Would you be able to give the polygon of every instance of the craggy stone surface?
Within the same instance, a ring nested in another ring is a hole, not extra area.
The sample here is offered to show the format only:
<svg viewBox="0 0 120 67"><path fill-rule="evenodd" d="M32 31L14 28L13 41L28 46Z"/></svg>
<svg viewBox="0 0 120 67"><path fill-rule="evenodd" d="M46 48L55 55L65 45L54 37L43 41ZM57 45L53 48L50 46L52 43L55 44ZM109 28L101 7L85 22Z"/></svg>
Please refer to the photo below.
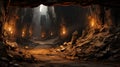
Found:
<svg viewBox="0 0 120 67"><path fill-rule="evenodd" d="M119 0L1 0L2 3L2 1L6 4L9 4L9 6L14 6L27 7L35 7L41 4L48 5L48 6L53 5L64 5L62 6L66 5L64 6L69 5L74 5L87 6L94 4L97 4L105 6L120 6L119 2L120 4L120 1Z"/></svg>
<svg viewBox="0 0 120 67"><path fill-rule="evenodd" d="M120 27L115 27L117 28L105 29L105 28L98 30L89 30L91 29L84 31L86 32L82 33L87 35L82 35L81 37L77 39L75 44L73 44L70 42L66 43L68 42L66 42L57 49L56 50L64 54L65 56L66 57L70 59L75 59L76 56L78 59L89 60L93 59L96 60L94 59L99 60L106 60L115 61L119 61L120 59L120 47L119 49L120 45L119 46L120 42Z"/></svg>

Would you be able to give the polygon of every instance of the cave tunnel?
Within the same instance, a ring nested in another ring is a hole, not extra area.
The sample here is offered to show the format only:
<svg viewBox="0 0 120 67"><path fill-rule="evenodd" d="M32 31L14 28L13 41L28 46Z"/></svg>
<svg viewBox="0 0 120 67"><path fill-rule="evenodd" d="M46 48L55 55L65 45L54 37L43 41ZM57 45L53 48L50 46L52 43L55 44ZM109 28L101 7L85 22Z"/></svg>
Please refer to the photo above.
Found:
<svg viewBox="0 0 120 67"><path fill-rule="evenodd" d="M120 12L120 1L114 0L115 1L109 0L62 0L64 1L58 0L19 0L21 1L13 0L1 0L0 3L0 35L0 66L3 67L23 67L27 66L32 67L98 67L119 67L120 65L120 22Z"/></svg>

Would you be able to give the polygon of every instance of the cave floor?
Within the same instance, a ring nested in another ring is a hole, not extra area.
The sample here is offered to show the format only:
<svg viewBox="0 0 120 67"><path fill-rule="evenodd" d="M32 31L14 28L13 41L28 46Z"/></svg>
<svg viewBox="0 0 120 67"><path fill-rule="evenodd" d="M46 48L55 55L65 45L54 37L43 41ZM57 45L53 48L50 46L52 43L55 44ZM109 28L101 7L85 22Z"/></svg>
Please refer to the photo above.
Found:
<svg viewBox="0 0 120 67"><path fill-rule="evenodd" d="M2 57L0 59L0 67L118 67L120 66L119 62L115 63L117 62L112 63L114 62L98 61L82 61L77 59L75 60L66 59L63 54L55 50L58 48L53 48L52 46L48 45L42 45L38 44L40 45L34 46L34 48L28 47L30 46L19 47L14 50L7 50L7 52L10 58ZM35 43L39 43L39 41L35 41ZM11 44L13 43L8 43Z"/></svg>
<svg viewBox="0 0 120 67"><path fill-rule="evenodd" d="M20 56L16 58L19 58L16 62L16 60L13 60L9 61L8 66L11 67L28 67L26 66L31 67L119 67L120 65L120 64L116 63L113 63L109 62L111 63L103 62L97 62L93 61L95 62L87 61L69 60L64 58L60 56L59 57L60 53L56 52L54 48L37 48L39 47L31 49L26 49L20 48L15 51L8 51L8 53L14 57L18 56ZM22 57L24 56L24 59L27 59L27 61L21 61L20 58L19 57ZM0 64L4 64L4 62L1 63L0 61ZM33 59L31 61L31 55ZM6 67L5 65L4 67Z"/></svg>

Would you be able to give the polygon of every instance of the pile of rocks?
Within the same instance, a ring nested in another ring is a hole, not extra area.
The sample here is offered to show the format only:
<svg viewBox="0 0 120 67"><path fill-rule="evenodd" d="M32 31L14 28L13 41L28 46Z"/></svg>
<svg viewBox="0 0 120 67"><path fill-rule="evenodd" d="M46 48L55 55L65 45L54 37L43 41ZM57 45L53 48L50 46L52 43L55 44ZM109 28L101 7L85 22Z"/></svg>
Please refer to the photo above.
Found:
<svg viewBox="0 0 120 67"><path fill-rule="evenodd" d="M93 59L98 59L96 60L100 59L105 60L105 59L109 60L107 59L112 60L118 60L119 62L120 57L119 59L120 55L120 47L119 49L120 45L119 46L120 42L120 27L115 27L113 28L105 29L107 28L96 29L91 29L84 31L82 36L76 40L76 43L74 44L71 42L66 43L68 42L66 42L58 48L57 47L57 51L61 52L62 54L63 55L71 57L70 59L75 59L72 57L77 57L77 58L86 60Z"/></svg>

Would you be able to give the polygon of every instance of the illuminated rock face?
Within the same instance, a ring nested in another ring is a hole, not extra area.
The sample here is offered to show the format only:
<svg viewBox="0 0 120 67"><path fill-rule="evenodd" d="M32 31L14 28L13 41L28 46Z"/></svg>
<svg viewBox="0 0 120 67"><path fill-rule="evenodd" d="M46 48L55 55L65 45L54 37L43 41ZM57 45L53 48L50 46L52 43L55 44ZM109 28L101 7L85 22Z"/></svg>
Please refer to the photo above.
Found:
<svg viewBox="0 0 120 67"><path fill-rule="evenodd" d="M107 60L111 58L115 60L118 60L116 59L117 58L119 57L119 52L120 46L118 44L120 43L119 39L120 41L120 28L116 26L117 27L113 27L111 23L112 18L109 16L111 16L111 12L110 14L109 10L104 10L106 11L105 16L106 20L104 21L107 22L103 25L101 24L102 22L99 17L98 8L95 8L94 11L92 10L89 15L90 15L88 19L88 26L87 24L88 28L84 31L83 30L82 36L76 40L75 36L74 34L71 40L72 41L67 42L67 41L56 50L59 51L64 55L68 56L68 59L73 59L73 56L75 60L76 58L76 57L80 59L88 60L93 59L99 59L99 60L103 59L107 59ZM115 58L115 57L113 57L113 53L114 55L115 56L117 57ZM75 43L72 42L75 41ZM117 46L119 47L114 47ZM114 52L115 49L115 54ZM112 23L114 23L113 21Z"/></svg>
<svg viewBox="0 0 120 67"><path fill-rule="evenodd" d="M46 15L48 11L48 7L42 4L38 7L40 7L40 14L42 15Z"/></svg>
<svg viewBox="0 0 120 67"><path fill-rule="evenodd" d="M52 28L52 24L56 22L54 22L56 19L56 15L54 10L54 6L49 6L49 7L42 4L41 5L37 6L39 7L33 8L33 16L32 20L34 25L33 32L33 36L37 37L38 38L46 38L46 34L47 36L52 35L54 34L50 34L46 33L49 32L54 31L50 28Z"/></svg>

